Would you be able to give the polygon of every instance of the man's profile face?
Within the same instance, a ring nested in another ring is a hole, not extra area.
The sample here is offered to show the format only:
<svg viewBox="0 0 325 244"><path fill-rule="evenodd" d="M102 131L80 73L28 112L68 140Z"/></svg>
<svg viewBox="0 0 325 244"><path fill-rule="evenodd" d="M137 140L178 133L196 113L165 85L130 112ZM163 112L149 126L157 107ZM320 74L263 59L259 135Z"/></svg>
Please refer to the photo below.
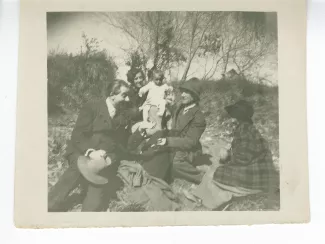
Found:
<svg viewBox="0 0 325 244"><path fill-rule="evenodd" d="M116 95L113 96L113 99L115 106L121 104L119 103L128 102L130 101L128 96L129 90L130 89L124 86L123 85L120 89L120 93Z"/></svg>
<svg viewBox="0 0 325 244"><path fill-rule="evenodd" d="M179 90L181 91L181 103L184 105L188 105L194 102L194 99L191 93L188 91L184 89Z"/></svg>

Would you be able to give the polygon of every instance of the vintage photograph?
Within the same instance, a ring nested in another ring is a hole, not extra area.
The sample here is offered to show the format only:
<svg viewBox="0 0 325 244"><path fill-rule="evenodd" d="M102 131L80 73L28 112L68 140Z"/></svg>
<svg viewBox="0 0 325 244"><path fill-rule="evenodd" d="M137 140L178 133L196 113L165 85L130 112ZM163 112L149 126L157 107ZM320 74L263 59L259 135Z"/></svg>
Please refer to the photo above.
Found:
<svg viewBox="0 0 325 244"><path fill-rule="evenodd" d="M48 212L145 212L168 211L280 211L280 207L278 60L278 24L276 12L204 11L144 11L140 12L47 12L47 81L48 153Z"/></svg>

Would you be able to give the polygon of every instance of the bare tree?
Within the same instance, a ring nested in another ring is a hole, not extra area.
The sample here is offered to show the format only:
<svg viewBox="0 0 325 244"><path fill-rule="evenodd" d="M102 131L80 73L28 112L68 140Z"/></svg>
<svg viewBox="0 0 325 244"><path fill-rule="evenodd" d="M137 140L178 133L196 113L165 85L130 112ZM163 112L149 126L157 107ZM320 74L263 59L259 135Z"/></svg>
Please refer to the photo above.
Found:
<svg viewBox="0 0 325 244"><path fill-rule="evenodd" d="M152 69L157 68L170 71L175 67L179 67L185 63L185 65L181 79L186 80L193 61L195 59L204 59L204 73L203 78L210 79L219 71L225 74L230 65L235 66L238 72L243 74L259 62L267 54L274 51L274 40L267 35L265 29L264 22L260 20L263 13L256 17L253 13L243 14L239 12L113 12L111 13L98 13L104 21L110 25L123 31L138 52L143 56L148 58L152 63Z"/></svg>
<svg viewBox="0 0 325 244"><path fill-rule="evenodd" d="M129 37L131 42L135 44L135 49L139 50L144 56L149 57L152 61L153 65L152 69L159 68L157 69L168 70L175 65L185 61L183 54L178 48L182 34L181 30L186 20L181 18L183 14L180 12L126 12L115 12L113 13L98 13L99 16L108 24L116 28L121 30Z"/></svg>
<svg viewBox="0 0 325 244"><path fill-rule="evenodd" d="M186 80L191 64L193 60L196 56L200 48L202 48L203 43L207 40L207 35L210 31L211 27L217 24L218 20L221 20L222 13L218 12L188 12L186 17L188 25L187 32L188 39L187 44L188 42L187 55L187 61L186 66L184 72L182 76L182 80Z"/></svg>
<svg viewBox="0 0 325 244"><path fill-rule="evenodd" d="M201 47L204 51L203 55L208 55L213 61L212 67L204 74L203 78L207 79L211 79L219 69L222 74L226 73L229 65L232 65L236 67L239 74L243 75L254 66L258 65L259 61L269 54L276 52L276 45L272 36L268 35L264 32L262 26L258 27L256 23L252 24L246 21L243 21L239 18L237 13L230 13L223 16L221 25L213 26L210 31L218 34L218 39L220 36L220 41L218 41L217 50L216 52L211 52L211 50L215 50L216 44L211 40L205 45Z"/></svg>

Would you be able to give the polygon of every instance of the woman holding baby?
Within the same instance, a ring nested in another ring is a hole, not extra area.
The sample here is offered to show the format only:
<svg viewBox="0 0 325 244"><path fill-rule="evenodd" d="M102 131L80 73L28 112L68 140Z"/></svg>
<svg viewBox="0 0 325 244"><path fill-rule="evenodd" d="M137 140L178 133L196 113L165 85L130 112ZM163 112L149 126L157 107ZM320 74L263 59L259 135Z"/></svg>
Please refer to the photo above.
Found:
<svg viewBox="0 0 325 244"><path fill-rule="evenodd" d="M135 106L139 107L142 105L146 98L145 94L141 98L139 95L139 91L146 83L145 73L140 69L136 69L132 70L132 69L128 71L127 76L127 81L129 82L130 86L130 95L131 103Z"/></svg>
<svg viewBox="0 0 325 244"><path fill-rule="evenodd" d="M128 150L141 153L141 157L138 157L142 162L143 167L151 176L159 178L169 182L170 176L170 169L171 163L169 151L168 149L161 150L157 144L158 139L166 136L169 123L171 119L171 115L170 110L173 104L174 99L171 87L164 82L164 77L163 72L156 70L152 72L152 81L141 87L144 82L144 72L137 70L139 71L134 72L134 79L128 79L133 89L132 101L133 106L137 106L141 114L138 118L140 120L132 126L132 134L129 139ZM127 76L131 78L130 72Z"/></svg>

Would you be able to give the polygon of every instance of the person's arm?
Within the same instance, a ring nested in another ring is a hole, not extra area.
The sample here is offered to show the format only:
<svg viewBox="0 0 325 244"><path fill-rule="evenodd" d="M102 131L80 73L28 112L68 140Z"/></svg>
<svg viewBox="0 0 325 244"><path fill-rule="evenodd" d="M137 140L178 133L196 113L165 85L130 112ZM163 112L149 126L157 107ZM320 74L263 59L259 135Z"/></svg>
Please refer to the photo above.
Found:
<svg viewBox="0 0 325 244"><path fill-rule="evenodd" d="M169 131L168 129L168 136L166 137L178 137L180 133L178 130L174 129L170 129Z"/></svg>
<svg viewBox="0 0 325 244"><path fill-rule="evenodd" d="M164 84L164 89L165 93L168 92L173 92L173 87L167 84Z"/></svg>
<svg viewBox="0 0 325 244"><path fill-rule="evenodd" d="M193 120L190 123L190 127L184 137L167 137L167 147L174 148L181 150L189 150L196 146L199 142L200 138L206 127L206 122L203 116L204 115L200 116L195 116Z"/></svg>
<svg viewBox="0 0 325 244"><path fill-rule="evenodd" d="M79 115L74 128L71 135L71 142L75 148L80 152L78 153L85 155L87 152L88 156L92 151L93 149L90 148L90 139L92 128L92 124L94 116L94 114L90 104L86 104L80 111Z"/></svg>
<svg viewBox="0 0 325 244"><path fill-rule="evenodd" d="M139 96L141 97L149 91L152 86L152 83L150 82L144 86L140 88L139 92Z"/></svg>
<svg viewBox="0 0 325 244"><path fill-rule="evenodd" d="M140 145L143 140L145 140L146 136L138 130L136 131L129 137L128 142L128 150L133 151Z"/></svg>
<svg viewBox="0 0 325 244"><path fill-rule="evenodd" d="M170 149L164 146L162 146L158 145L158 142L159 138L165 137L167 132L168 131L162 130L155 132L154 134L150 136L148 141L146 141L144 145L141 148L141 155L140 153L141 159L146 161L151 159L159 154L166 153L168 153Z"/></svg>

